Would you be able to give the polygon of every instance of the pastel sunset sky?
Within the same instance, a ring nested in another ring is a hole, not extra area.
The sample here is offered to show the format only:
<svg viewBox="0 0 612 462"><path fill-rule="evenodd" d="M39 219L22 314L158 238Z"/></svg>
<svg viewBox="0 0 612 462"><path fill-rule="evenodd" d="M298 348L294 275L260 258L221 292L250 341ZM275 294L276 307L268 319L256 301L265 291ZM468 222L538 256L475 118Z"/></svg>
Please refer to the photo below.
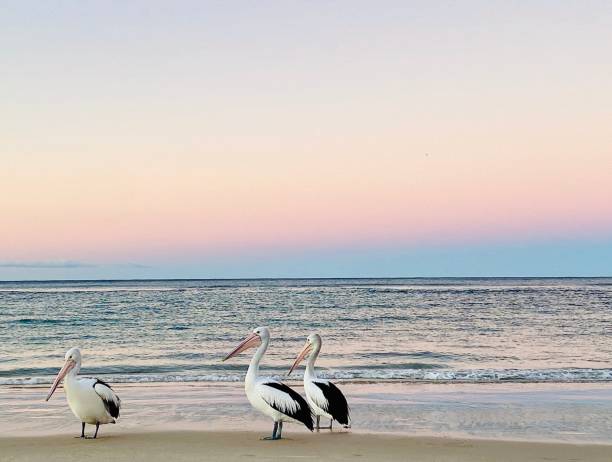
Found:
<svg viewBox="0 0 612 462"><path fill-rule="evenodd" d="M328 2L134 2L8 2L0 16L0 279L57 279L180 277L487 276L612 275L612 3L604 1Z"/></svg>

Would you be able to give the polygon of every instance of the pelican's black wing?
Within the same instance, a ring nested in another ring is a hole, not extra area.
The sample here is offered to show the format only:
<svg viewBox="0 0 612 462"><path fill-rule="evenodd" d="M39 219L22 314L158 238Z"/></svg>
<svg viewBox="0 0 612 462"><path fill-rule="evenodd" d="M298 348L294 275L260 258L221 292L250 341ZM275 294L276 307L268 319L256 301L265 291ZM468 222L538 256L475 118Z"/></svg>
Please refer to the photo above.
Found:
<svg viewBox="0 0 612 462"><path fill-rule="evenodd" d="M314 428L312 412L309 405L301 395L283 383L274 381L268 381L259 383L261 395L265 402L279 412L287 416L303 423L311 432Z"/></svg>
<svg viewBox="0 0 612 462"><path fill-rule="evenodd" d="M113 418L118 418L120 411L121 401L109 385L100 379L96 379L93 385L94 390L102 400L106 409Z"/></svg>
<svg viewBox="0 0 612 462"><path fill-rule="evenodd" d="M346 399L342 392L332 383L328 381L320 381L314 380L313 382L322 392L327 402L326 408L322 408L338 422L343 425L349 425L350 415L350 410Z"/></svg>

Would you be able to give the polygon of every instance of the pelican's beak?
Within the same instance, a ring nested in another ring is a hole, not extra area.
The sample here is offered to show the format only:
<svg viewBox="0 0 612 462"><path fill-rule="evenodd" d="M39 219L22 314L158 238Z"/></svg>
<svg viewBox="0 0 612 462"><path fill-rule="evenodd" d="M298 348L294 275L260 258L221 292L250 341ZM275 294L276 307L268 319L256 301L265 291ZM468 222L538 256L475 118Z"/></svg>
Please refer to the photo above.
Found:
<svg viewBox="0 0 612 462"><path fill-rule="evenodd" d="M238 354L250 348L258 346L261 344L261 340L260 336L254 333L252 333L244 339L236 348L225 357L222 361L225 361Z"/></svg>
<svg viewBox="0 0 612 462"><path fill-rule="evenodd" d="M302 350L297 357L290 370L287 375L290 375L291 373L307 355L311 352L312 348L312 344L308 342L307 341Z"/></svg>
<svg viewBox="0 0 612 462"><path fill-rule="evenodd" d="M70 370L74 368L76 364L74 360L67 360L64 365L59 372L53 383L49 392L45 400L48 401L51 397L60 383Z"/></svg>

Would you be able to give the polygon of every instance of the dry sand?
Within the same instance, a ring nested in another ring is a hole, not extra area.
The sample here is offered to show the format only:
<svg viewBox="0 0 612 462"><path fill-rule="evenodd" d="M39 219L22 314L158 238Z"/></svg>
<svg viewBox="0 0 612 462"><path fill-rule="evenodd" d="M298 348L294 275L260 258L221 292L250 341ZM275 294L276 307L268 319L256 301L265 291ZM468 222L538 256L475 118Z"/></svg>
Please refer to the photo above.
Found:
<svg viewBox="0 0 612 462"><path fill-rule="evenodd" d="M0 438L0 458L1 462L26 461L62 462L111 460L115 462L196 461L294 460L419 461L454 462L471 461L520 462L531 461L583 461L587 462L612 461L612 445L584 445L557 443L546 443L415 437L351 433L287 434L287 439L279 441L260 441L261 434L252 432L151 432L147 433L117 432L109 433L96 440L83 440L65 435L37 437L14 437Z"/></svg>

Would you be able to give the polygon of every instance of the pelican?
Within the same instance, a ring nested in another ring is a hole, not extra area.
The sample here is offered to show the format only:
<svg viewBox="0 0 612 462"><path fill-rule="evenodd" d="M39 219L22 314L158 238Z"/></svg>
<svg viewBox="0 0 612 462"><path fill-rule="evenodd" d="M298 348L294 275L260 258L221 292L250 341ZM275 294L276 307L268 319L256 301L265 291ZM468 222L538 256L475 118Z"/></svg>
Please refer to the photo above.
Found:
<svg viewBox="0 0 612 462"><path fill-rule="evenodd" d="M82 423L80 438L85 438L85 424L96 425L95 432L93 438L97 438L100 424L115 423L119 415L121 402L119 398L108 384L98 379L92 378L78 378L77 375L81 367L81 354L78 348L72 348L66 352L64 365L59 372L50 389L45 401L49 400L58 386L65 377L64 388L69 406L73 413Z"/></svg>
<svg viewBox="0 0 612 462"><path fill-rule="evenodd" d="M285 384L275 380L258 376L260 361L269 346L270 334L268 327L258 327L249 335L231 352L222 360L225 361L247 349L258 347L252 358L245 379L245 391L248 399L253 407L272 418L274 422L272 436L263 438L267 440L279 440L282 436L283 421L295 421L303 423L309 430L313 432L313 419L312 412L307 402L296 392Z"/></svg>
<svg viewBox="0 0 612 462"><path fill-rule="evenodd" d="M322 416L330 419L330 423L329 427L323 427L331 430L334 419L346 428L350 428L350 411L346 398L338 388L331 382L327 380L317 378L314 366L321 349L322 343L320 335L315 333L308 336L305 345L297 357L288 374L292 372L306 356L310 354L308 358L304 375L304 387L307 400L316 418L316 429L320 430L320 420Z"/></svg>

